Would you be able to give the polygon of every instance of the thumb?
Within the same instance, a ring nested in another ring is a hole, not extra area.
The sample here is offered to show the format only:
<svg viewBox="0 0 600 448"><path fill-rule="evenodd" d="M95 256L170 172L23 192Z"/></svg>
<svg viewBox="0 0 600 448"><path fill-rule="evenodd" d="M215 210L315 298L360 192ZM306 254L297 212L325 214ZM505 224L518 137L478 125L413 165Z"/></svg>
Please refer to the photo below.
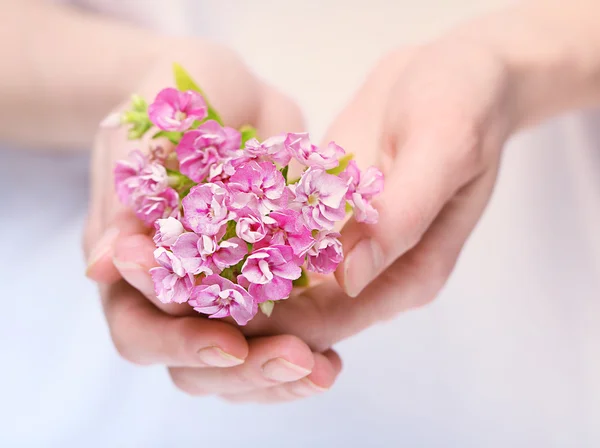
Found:
<svg viewBox="0 0 600 448"><path fill-rule="evenodd" d="M382 195L373 202L379 213L378 224L362 224L351 218L343 229L341 239L346 256L343 264L336 273L336 278L347 294L355 297L372 281L403 254L417 244L446 203L462 185L463 181L455 165L436 149L439 145L439 139L419 138L405 140L390 166L386 167L386 184Z"/></svg>

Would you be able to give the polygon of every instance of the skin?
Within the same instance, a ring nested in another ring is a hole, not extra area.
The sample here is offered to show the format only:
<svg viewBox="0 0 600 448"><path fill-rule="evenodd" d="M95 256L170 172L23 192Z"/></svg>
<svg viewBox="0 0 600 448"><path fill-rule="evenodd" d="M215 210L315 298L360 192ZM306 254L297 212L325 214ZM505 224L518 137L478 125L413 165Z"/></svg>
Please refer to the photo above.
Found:
<svg viewBox="0 0 600 448"><path fill-rule="evenodd" d="M491 196L504 141L523 127L567 110L600 103L600 32L593 18L600 16L600 4L582 0L565 5L551 0L542 3L532 2L465 24L424 47L396 51L383 59L331 127L328 136L365 161L377 161L386 168L387 186L377 205L382 217L377 225L368 227L349 221L342 233L347 258L334 279L328 279L277 307L270 320L260 316L244 328L190 314L190 308L157 303L147 271L154 264L152 253L154 246L145 229L116 202L112 189L112 166L130 150L121 130L101 127L94 141L91 211L84 242L89 261L88 276L98 281L107 320L116 348L123 357L138 364L166 364L177 387L193 395L217 394L233 401L285 402L329 389L342 367L331 345L399 312L430 302L445 283L464 244ZM102 113L124 102L132 90L149 97L170 83L170 60L179 60L203 86L228 125L254 124L262 135L303 129L299 111L287 98L256 79L236 56L226 49L201 41L166 39L110 21L76 13L64 8L44 6L47 15L25 14L40 6L35 1L4 1L0 11L13 13L15 25L8 24L11 46L2 46L0 57L18 61L0 75L0 89L10 86L1 97L0 137L24 145L41 143L18 118L25 114L39 123L45 140L65 149L86 143ZM108 54L107 60L91 61L68 43L74 34L94 33L94 54ZM34 38L25 39L21 30L26 20L34 20ZM85 79L95 80L97 99L81 102L90 92ZM47 29L40 17L51 17L63 26ZM49 51L64 59L64 64L50 64Z"/></svg>
<svg viewBox="0 0 600 448"><path fill-rule="evenodd" d="M378 162L388 175L385 191L376 204L381 216L377 225L367 226L350 220L342 231L346 260L333 279L329 279L278 306L269 320L260 315L241 330L251 343L262 336L286 333L299 337L317 353L326 351L335 343L408 309L425 305L433 300L450 275L464 244L479 219L492 193L504 144L512 134L533 123L574 108L582 108L600 103L600 32L591 17L598 17L599 4L583 1L570 5L567 12L561 3L548 1L541 3L533 2L467 23L425 46L395 51L382 60L330 128L325 141L334 140L365 162ZM224 392L213 374L199 367L169 368L174 381L183 391L215 393L229 400L272 402L289 400L288 384L267 386L262 381L246 381L243 390L235 383ZM148 236L118 237L114 245L114 267L108 262L95 266L105 275L116 275L113 268L131 285L156 303L147 271L154 263L151 253L154 246ZM249 363L239 371L253 371L253 363ZM189 314L189 307L176 311ZM243 373L246 380L253 374Z"/></svg>

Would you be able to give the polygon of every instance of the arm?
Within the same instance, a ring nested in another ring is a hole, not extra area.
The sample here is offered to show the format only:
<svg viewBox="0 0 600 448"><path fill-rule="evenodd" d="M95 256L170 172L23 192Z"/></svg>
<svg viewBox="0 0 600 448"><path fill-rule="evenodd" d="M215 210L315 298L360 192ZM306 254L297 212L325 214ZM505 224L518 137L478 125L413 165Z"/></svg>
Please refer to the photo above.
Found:
<svg viewBox="0 0 600 448"><path fill-rule="evenodd" d="M514 87L513 97L516 126L520 127L572 109L586 108L600 104L600 3L593 0L577 0L569 3L558 0L534 0L472 22L456 30L451 36L470 38L485 43L504 60Z"/></svg>
<svg viewBox="0 0 600 448"><path fill-rule="evenodd" d="M0 140L26 146L73 148L89 145L98 123L108 111L128 96L160 52L164 52L166 39L141 29L107 18L97 16L69 7L36 0L6 0L0 3L0 60L5 61L0 72ZM32 127L39 130L31 133Z"/></svg>

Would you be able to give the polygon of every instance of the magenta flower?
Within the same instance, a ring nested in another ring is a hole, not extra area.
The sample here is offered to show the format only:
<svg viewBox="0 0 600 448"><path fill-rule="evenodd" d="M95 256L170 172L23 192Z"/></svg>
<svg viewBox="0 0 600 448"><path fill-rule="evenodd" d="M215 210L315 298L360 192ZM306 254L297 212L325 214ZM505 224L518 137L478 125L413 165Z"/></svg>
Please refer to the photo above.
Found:
<svg viewBox="0 0 600 448"><path fill-rule="evenodd" d="M329 274L335 271L340 262L343 260L343 252L342 245L338 238L342 235L336 232L321 231L317 234L314 245L307 251L307 270L323 274Z"/></svg>
<svg viewBox="0 0 600 448"><path fill-rule="evenodd" d="M337 176L328 174L324 170L317 168L310 168L303 173L300 180L294 190L296 200L300 205L303 217L310 229L322 230L323 229L332 229L337 221L343 220L345 216L345 198L348 188L348 184Z"/></svg>
<svg viewBox="0 0 600 448"><path fill-rule="evenodd" d="M148 226L153 225L155 221L162 218L175 217L179 217L179 195L173 188L167 188L161 192L153 195L143 196L138 196L135 200L133 207L136 216Z"/></svg>
<svg viewBox="0 0 600 448"><path fill-rule="evenodd" d="M334 168L339 165L339 160L345 153L344 149L331 141L325 149L321 149L310 142L309 133L288 133L285 141L285 145L290 154L298 161L305 166L321 168L326 170Z"/></svg>
<svg viewBox="0 0 600 448"><path fill-rule="evenodd" d="M218 273L227 268L235 265L242 261L248 251L246 243L238 238L233 238L219 242L215 236L200 235L190 232L181 235L174 244L172 248L174 255L180 259L183 268L186 272L196 275L202 273L210 275Z"/></svg>
<svg viewBox="0 0 600 448"><path fill-rule="evenodd" d="M287 150L285 145L286 135L281 135L277 136L271 137L261 143L255 138L248 140L243 151L245 156L250 159L255 159L258 161L271 161L278 164L282 167L288 165L291 159L291 155Z"/></svg>
<svg viewBox="0 0 600 448"><path fill-rule="evenodd" d="M376 223L378 219L378 212L371 204L372 199L383 191L384 181L383 173L375 167L370 167L362 173L355 161L351 161L346 169L339 177L348 182L349 187L346 198L353 208L356 221L372 224Z"/></svg>
<svg viewBox="0 0 600 448"><path fill-rule="evenodd" d="M119 200L126 205L131 205L139 195L151 195L162 191L168 187L168 177L165 167L158 163L153 163L149 162L148 157L139 150L134 150L129 155L127 160L122 160L117 162L114 169L115 183L115 187Z"/></svg>
<svg viewBox="0 0 600 448"><path fill-rule="evenodd" d="M248 257L242 268L242 273L245 279L250 283L249 291L259 304L268 300L280 300L289 297L292 290L292 281L301 277L301 268L293 262L294 258L294 254L292 248L288 246L271 246L266 248L256 250Z"/></svg>
<svg viewBox="0 0 600 448"><path fill-rule="evenodd" d="M183 303L187 301L194 285L194 277L186 272L183 268L181 261L170 252L161 247L155 250L154 255L156 260L161 266L153 268L150 271L154 284L156 294L158 299L164 303Z"/></svg>
<svg viewBox="0 0 600 448"><path fill-rule="evenodd" d="M164 219L158 219L154 224L156 231L153 240L157 247L166 247L170 248L181 234L185 232L185 230L182 224L178 219L171 217Z"/></svg>
<svg viewBox="0 0 600 448"><path fill-rule="evenodd" d="M148 106L148 112L150 121L162 130L169 131L177 131L179 132L188 130L196 120L202 121L207 115L207 106L202 96L198 92L190 91L182 92L173 88L167 88L160 91L154 102Z"/></svg>
<svg viewBox="0 0 600 448"><path fill-rule="evenodd" d="M243 326L256 315L258 308L256 301L245 289L229 280L216 275L211 275L202 280L202 284L196 287L192 290L191 297L188 303L197 311L204 314L208 314L210 318L222 318L230 316L238 323L236 324Z"/></svg>
<svg viewBox="0 0 600 448"><path fill-rule="evenodd" d="M234 175L230 178L228 186L233 195L232 206L236 209L241 209L248 207L258 210L261 214L267 214L271 211L279 209L283 206L282 201L284 201L285 179L274 164L269 162L256 162L252 161L240 166Z"/></svg>
<svg viewBox="0 0 600 448"><path fill-rule="evenodd" d="M222 183L218 182L198 185L192 188L187 196L182 200L182 204L184 212L183 223L186 227L199 234L211 236L216 235L226 223L230 215L229 206L230 198L230 194Z"/></svg>
<svg viewBox="0 0 600 448"><path fill-rule="evenodd" d="M302 217L299 212L289 209L270 212L267 223L267 227L269 231L268 236L257 244L255 248L262 248L274 245L287 245L291 247L297 257L302 257L313 244L314 240L309 229L303 223Z"/></svg>
<svg viewBox="0 0 600 448"><path fill-rule="evenodd" d="M228 127L223 127L214 120L209 120L196 129L186 132L176 148L177 155L180 162L180 171L187 176L196 182L201 182L206 178L212 167L222 160L235 155L239 149L241 144L241 135L239 131Z"/></svg>
<svg viewBox="0 0 600 448"><path fill-rule="evenodd" d="M236 232L237 236L248 243L254 244L264 239L267 234L267 229L264 222L272 222L267 216L263 216L249 208L246 208L236 213L237 217Z"/></svg>

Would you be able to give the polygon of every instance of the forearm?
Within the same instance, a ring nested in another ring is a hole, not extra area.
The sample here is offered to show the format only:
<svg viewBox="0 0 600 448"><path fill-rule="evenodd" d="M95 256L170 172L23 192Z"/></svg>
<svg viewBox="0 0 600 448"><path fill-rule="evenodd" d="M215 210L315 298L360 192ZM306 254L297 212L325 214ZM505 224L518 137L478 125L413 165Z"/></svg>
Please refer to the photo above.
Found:
<svg viewBox="0 0 600 448"><path fill-rule="evenodd" d="M131 93L164 44L163 39L147 31L115 21L66 7L33 0L4 0L0 5L0 60L5 61L0 72L0 141L8 141L19 145L70 148L85 146L89 142L98 123L107 112Z"/></svg>
<svg viewBox="0 0 600 448"><path fill-rule="evenodd" d="M475 21L456 31L456 35L476 39L488 45L505 60L510 80L510 108L515 116L515 127L519 128L570 110L600 105L600 3L596 0L576 0L569 2L558 0L527 1L501 13Z"/></svg>

